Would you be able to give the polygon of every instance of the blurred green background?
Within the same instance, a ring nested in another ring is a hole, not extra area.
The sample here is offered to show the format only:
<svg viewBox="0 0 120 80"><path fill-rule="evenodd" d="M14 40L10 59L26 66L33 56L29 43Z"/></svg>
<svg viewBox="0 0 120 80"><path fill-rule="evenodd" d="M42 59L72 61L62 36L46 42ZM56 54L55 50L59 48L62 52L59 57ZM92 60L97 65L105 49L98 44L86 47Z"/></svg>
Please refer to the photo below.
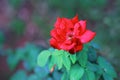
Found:
<svg viewBox="0 0 120 80"><path fill-rule="evenodd" d="M55 21L58 16L63 17L71 18L75 16L77 14L79 15L79 19L87 20L87 27L92 30L96 32L97 34L94 40L94 42L98 44L100 47L100 55L104 56L107 60L111 62L118 74L118 78L115 80L120 80L120 62L119 64L120 58L120 27L120 0L0 0L0 80L31 80L54 80L51 78L51 74L47 75L45 75L49 72L47 68L43 69L37 67L36 62L37 56L41 50L48 48L49 46L50 31L53 27L53 25ZM55 75L53 73L52 77L56 80L60 80L53 76L59 75L62 75L55 72ZM44 75L39 75L39 70L41 73L46 72ZM43 78L40 77L45 77ZM47 77L48 79L45 78Z"/></svg>

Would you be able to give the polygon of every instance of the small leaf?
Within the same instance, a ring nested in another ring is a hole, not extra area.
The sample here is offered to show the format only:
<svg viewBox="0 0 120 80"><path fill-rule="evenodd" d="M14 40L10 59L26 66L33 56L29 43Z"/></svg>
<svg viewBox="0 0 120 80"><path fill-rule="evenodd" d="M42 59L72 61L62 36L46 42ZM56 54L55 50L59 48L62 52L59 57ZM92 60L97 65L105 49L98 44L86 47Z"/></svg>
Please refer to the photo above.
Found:
<svg viewBox="0 0 120 80"><path fill-rule="evenodd" d="M113 78L109 75L105 73L103 75L104 80L113 80Z"/></svg>
<svg viewBox="0 0 120 80"><path fill-rule="evenodd" d="M97 60L97 56L96 51L93 47L90 47L88 53L88 60L92 62Z"/></svg>
<svg viewBox="0 0 120 80"><path fill-rule="evenodd" d="M91 70L86 70L87 80L96 80L95 77L95 76L94 72L90 71Z"/></svg>
<svg viewBox="0 0 120 80"><path fill-rule="evenodd" d="M57 63L58 69L61 69L63 64L63 61L62 56L58 56L57 59Z"/></svg>
<svg viewBox="0 0 120 80"><path fill-rule="evenodd" d="M98 60L97 61L100 66L105 72L106 73L110 75L110 76L114 78L118 76L117 75L112 65L106 60L102 57L98 57Z"/></svg>
<svg viewBox="0 0 120 80"><path fill-rule="evenodd" d="M88 62L87 67L90 71L92 71L96 73L96 80L100 80L99 79L102 75L103 72L100 66L96 64Z"/></svg>
<svg viewBox="0 0 120 80"><path fill-rule="evenodd" d="M99 69L99 65L88 62L87 67L88 69L94 72L97 72Z"/></svg>
<svg viewBox="0 0 120 80"><path fill-rule="evenodd" d="M102 69L99 67L96 73L96 80L99 80L101 77L103 73Z"/></svg>
<svg viewBox="0 0 120 80"><path fill-rule="evenodd" d="M74 55L70 55L70 58L73 64L76 62L76 54L72 54Z"/></svg>
<svg viewBox="0 0 120 80"><path fill-rule="evenodd" d="M76 64L72 66L70 70L70 80L80 80L82 77L84 73L84 69L77 64Z"/></svg>
<svg viewBox="0 0 120 80"><path fill-rule="evenodd" d="M95 76L94 72L87 69L86 70L81 80L96 80L95 77Z"/></svg>
<svg viewBox="0 0 120 80"><path fill-rule="evenodd" d="M67 70L70 70L71 65L71 61L70 61L69 57L64 54L63 53L62 59L63 57L63 64ZM65 51L65 53L66 53L66 52Z"/></svg>
<svg viewBox="0 0 120 80"><path fill-rule="evenodd" d="M55 49L55 50L50 51L54 53L51 55L51 56L49 64L49 69L50 69L55 65L57 65L59 70L60 69L61 69L63 64L62 61L63 63L62 58L63 50L59 50Z"/></svg>
<svg viewBox="0 0 120 80"><path fill-rule="evenodd" d="M9 56L8 55L7 61L8 65L11 70L15 69L18 63L19 63L19 59L13 55Z"/></svg>
<svg viewBox="0 0 120 80"><path fill-rule="evenodd" d="M87 77L86 73L84 71L84 74L81 79L82 80L88 80Z"/></svg>
<svg viewBox="0 0 120 80"><path fill-rule="evenodd" d="M63 60L62 56L63 54L63 50L58 50L56 48L52 55L49 66L50 70L55 64L58 66L58 69L61 69L63 64Z"/></svg>
<svg viewBox="0 0 120 80"><path fill-rule="evenodd" d="M55 55L51 55L50 61L49 64L49 68L51 71L52 67L56 64L56 59Z"/></svg>
<svg viewBox="0 0 120 80"><path fill-rule="evenodd" d="M100 49L101 49L99 45L93 42L90 42L90 46L92 46L94 48L99 50Z"/></svg>
<svg viewBox="0 0 120 80"><path fill-rule="evenodd" d="M78 53L77 60L78 58L79 63L82 67L86 67L88 57L87 54L88 49L86 48L85 48L81 51L83 52Z"/></svg>
<svg viewBox="0 0 120 80"><path fill-rule="evenodd" d="M47 63L49 56L50 58L51 53L47 50L43 51L38 55L38 60L37 61L38 65L42 67L45 66L46 62Z"/></svg>
<svg viewBox="0 0 120 80"><path fill-rule="evenodd" d="M55 49L52 55L58 56L63 54L65 52L63 50L59 50Z"/></svg>
<svg viewBox="0 0 120 80"><path fill-rule="evenodd" d="M68 72L64 72L62 76L61 80L69 80L67 73Z"/></svg>

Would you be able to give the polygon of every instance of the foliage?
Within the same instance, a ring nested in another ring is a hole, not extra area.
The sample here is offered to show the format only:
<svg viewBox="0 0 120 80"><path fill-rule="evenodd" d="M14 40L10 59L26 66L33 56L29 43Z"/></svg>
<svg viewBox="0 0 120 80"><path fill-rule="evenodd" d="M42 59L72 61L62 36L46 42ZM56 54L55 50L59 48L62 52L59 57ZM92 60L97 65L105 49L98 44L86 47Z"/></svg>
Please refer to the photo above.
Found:
<svg viewBox="0 0 120 80"><path fill-rule="evenodd" d="M32 44L27 43L25 46L26 47L20 47L15 50L15 51L11 49L6 50L6 55L8 55L7 62L11 70L14 70L20 61L25 61L23 63L25 68L29 70L33 69L36 65L36 61L35 63L36 59L36 56L37 58L38 52L43 48L40 49L34 45Z"/></svg>
<svg viewBox="0 0 120 80"><path fill-rule="evenodd" d="M10 80L17 80L15 79L22 80L43 80L43 79L47 80L51 80L55 79L56 80L59 76L60 78L62 73L60 72L56 69L53 73L53 74L50 73L49 66L43 67L45 68L39 67L38 68L37 61L37 57L40 51L41 52L44 48L40 46L41 47L39 47L34 44L30 43L26 43L24 47L20 47L15 50L11 49L7 49L4 55L5 56L7 56L7 62L10 69L10 70L14 71L19 65L22 66L24 67L22 67L15 72L11 77ZM50 53L47 51L43 51L41 54L42 56L46 56ZM43 57L43 60L45 63L47 60L45 62L44 58L45 59L47 58ZM44 55L43 54L44 52L48 54ZM43 63L39 65L44 65L44 63ZM19 64L22 62L22 65Z"/></svg>
<svg viewBox="0 0 120 80"><path fill-rule="evenodd" d="M44 64L48 64L50 70L56 68L60 70L63 74L61 79L64 80L68 79L69 80L98 80L102 79L105 80L109 80L113 79L117 77L117 75L114 69L110 63L102 57L97 55L96 52L99 50L95 48L92 44L87 44L89 45L85 45L84 49L82 51L72 55L67 52L63 50L59 50L51 48L47 50L41 52L38 57L38 65L42 67L46 65ZM95 53L92 53L93 52ZM93 56L90 56L91 55ZM94 59L91 59L92 58Z"/></svg>
<svg viewBox="0 0 120 80"><path fill-rule="evenodd" d="M11 49L7 49L6 52L7 57L8 55L7 61L8 65L11 70L14 70L22 60L23 67L24 65L23 70L19 70L15 73L14 73L13 77L12 75L10 80L17 80L15 79L23 80L27 80L25 79L32 80L38 80L38 77L41 77L43 73L44 76L48 74L46 73L44 73L44 72L46 68L38 68L36 63L37 59L36 59L38 55L38 53L44 48L40 47L39 48L35 45L30 43L27 43L24 47L20 47L15 50L15 51ZM38 75L38 72L42 72L42 74L40 75ZM26 75L29 73L31 73L30 75ZM34 71L32 74L31 71Z"/></svg>

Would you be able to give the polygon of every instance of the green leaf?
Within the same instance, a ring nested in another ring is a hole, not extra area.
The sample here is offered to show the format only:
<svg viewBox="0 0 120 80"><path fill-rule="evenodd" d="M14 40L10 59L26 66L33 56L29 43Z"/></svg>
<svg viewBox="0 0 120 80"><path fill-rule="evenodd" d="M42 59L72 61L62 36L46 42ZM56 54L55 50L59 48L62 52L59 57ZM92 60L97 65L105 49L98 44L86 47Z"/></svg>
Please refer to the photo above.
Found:
<svg viewBox="0 0 120 80"><path fill-rule="evenodd" d="M100 66L96 64L88 62L87 66L87 70L88 68L91 72L92 71L96 73L96 80L100 80L99 79L102 75L103 72Z"/></svg>
<svg viewBox="0 0 120 80"><path fill-rule="evenodd" d="M54 55L52 56L53 59L52 61L53 61L54 64L51 67L54 66L55 63L58 66L58 69L61 69L63 64L63 60L61 55ZM54 60L54 61L53 60Z"/></svg>
<svg viewBox="0 0 120 80"><path fill-rule="evenodd" d="M86 69L87 80L96 80L95 77L95 75L93 71L87 70Z"/></svg>
<svg viewBox="0 0 120 80"><path fill-rule="evenodd" d="M61 69L63 64L63 60L62 56L64 51L62 50L58 50L56 49L53 53L51 58L50 65L50 69L56 64L58 67L58 69Z"/></svg>
<svg viewBox="0 0 120 80"><path fill-rule="evenodd" d="M96 61L97 60L97 56L96 51L93 47L90 47L88 53L88 60L94 62L92 61Z"/></svg>
<svg viewBox="0 0 120 80"><path fill-rule="evenodd" d="M87 67L88 69L94 72L97 72L99 69L99 65L92 63L88 62Z"/></svg>
<svg viewBox="0 0 120 80"><path fill-rule="evenodd" d="M25 49L23 48L17 48L15 52L16 53L15 56L16 57L20 60L23 60L25 56L26 59L25 54Z"/></svg>
<svg viewBox="0 0 120 80"><path fill-rule="evenodd" d="M74 54L72 55L71 53L70 58L73 64L76 62L76 54Z"/></svg>
<svg viewBox="0 0 120 80"><path fill-rule="evenodd" d="M58 69L61 69L63 64L63 58L62 60L63 50L58 50L56 48L51 56L49 64L49 69L50 69L55 65L59 66L58 67Z"/></svg>
<svg viewBox="0 0 120 80"><path fill-rule="evenodd" d="M86 73L84 72L83 76L82 76L81 80L88 80L87 77Z"/></svg>
<svg viewBox="0 0 120 80"><path fill-rule="evenodd" d="M100 46L92 41L88 44L91 46L95 49L99 50L100 48L101 50Z"/></svg>
<svg viewBox="0 0 120 80"><path fill-rule="evenodd" d="M66 51L63 51L64 56L66 57L70 56L70 53Z"/></svg>
<svg viewBox="0 0 120 80"><path fill-rule="evenodd" d="M102 69L99 67L96 73L96 80L99 80L101 77L103 73Z"/></svg>
<svg viewBox="0 0 120 80"><path fill-rule="evenodd" d="M45 66L46 62L47 64L48 58L49 58L51 54L48 50L45 50L41 52L38 56L38 60L37 61L38 65L42 67Z"/></svg>
<svg viewBox="0 0 120 80"><path fill-rule="evenodd" d="M70 70L70 80L80 80L82 77L84 73L84 69L77 64L76 64L72 66Z"/></svg>
<svg viewBox="0 0 120 80"><path fill-rule="evenodd" d="M87 69L86 69L84 74L81 80L96 80L95 77L95 76L94 72Z"/></svg>
<svg viewBox="0 0 120 80"><path fill-rule="evenodd" d="M64 72L62 76L61 80L69 80L69 78L67 72Z"/></svg>
<svg viewBox="0 0 120 80"><path fill-rule="evenodd" d="M63 60L63 64L67 70L70 70L71 64L71 62L68 56L65 55L67 54L63 54L62 59L63 57L64 62ZM66 53L65 51L64 53Z"/></svg>
<svg viewBox="0 0 120 80"><path fill-rule="evenodd" d="M55 49L52 55L59 56L63 54L65 52L63 50L59 50Z"/></svg>
<svg viewBox="0 0 120 80"><path fill-rule="evenodd" d="M105 73L103 75L104 80L113 80L113 78L109 75Z"/></svg>
<svg viewBox="0 0 120 80"><path fill-rule="evenodd" d="M51 56L49 64L49 68L51 71L52 67L56 64L57 57L56 59L55 55L51 55Z"/></svg>
<svg viewBox="0 0 120 80"><path fill-rule="evenodd" d="M77 60L78 58L79 63L82 67L86 67L88 57L87 54L88 49L86 48L85 48L81 51L83 52L78 53Z"/></svg>
<svg viewBox="0 0 120 80"><path fill-rule="evenodd" d="M95 76L94 72L87 69L86 71L85 69L85 72L81 80L96 80L95 77Z"/></svg>
<svg viewBox="0 0 120 80"><path fill-rule="evenodd" d="M14 70L19 62L19 59L13 55L9 56L8 55L7 61L8 65L11 70Z"/></svg>
<svg viewBox="0 0 120 80"><path fill-rule="evenodd" d="M58 69L61 69L63 64L63 60L62 56L58 56L57 59L57 63Z"/></svg>
<svg viewBox="0 0 120 80"><path fill-rule="evenodd" d="M61 69L64 64L64 67L68 70L70 70L71 64L71 62L69 58L69 53L65 51L61 50L59 50L55 49L55 50L51 56L49 64L49 69L50 69L55 65L59 66L58 67L58 69Z"/></svg>
<svg viewBox="0 0 120 80"><path fill-rule="evenodd" d="M98 57L98 60L97 61L100 66L105 72L106 73L112 77L114 78L118 76L117 75L112 65L106 60L102 57Z"/></svg>

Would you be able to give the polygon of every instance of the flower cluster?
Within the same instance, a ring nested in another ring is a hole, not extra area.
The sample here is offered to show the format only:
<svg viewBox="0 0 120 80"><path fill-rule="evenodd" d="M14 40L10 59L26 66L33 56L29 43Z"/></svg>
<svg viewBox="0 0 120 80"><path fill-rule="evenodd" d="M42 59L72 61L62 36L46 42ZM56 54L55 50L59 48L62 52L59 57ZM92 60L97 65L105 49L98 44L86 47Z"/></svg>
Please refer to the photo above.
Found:
<svg viewBox="0 0 120 80"><path fill-rule="evenodd" d="M91 41L94 37L95 37L96 33L91 31L91 30L86 29L86 20L80 20L79 22L78 15L75 16L75 17L71 19L65 18L59 18L58 16L57 20L54 25L54 28L51 32L51 36L52 38L50 40L50 45L55 48L60 50L61 49L68 51L72 54L76 53L77 52L82 50L83 46L83 44L84 44Z"/></svg>

